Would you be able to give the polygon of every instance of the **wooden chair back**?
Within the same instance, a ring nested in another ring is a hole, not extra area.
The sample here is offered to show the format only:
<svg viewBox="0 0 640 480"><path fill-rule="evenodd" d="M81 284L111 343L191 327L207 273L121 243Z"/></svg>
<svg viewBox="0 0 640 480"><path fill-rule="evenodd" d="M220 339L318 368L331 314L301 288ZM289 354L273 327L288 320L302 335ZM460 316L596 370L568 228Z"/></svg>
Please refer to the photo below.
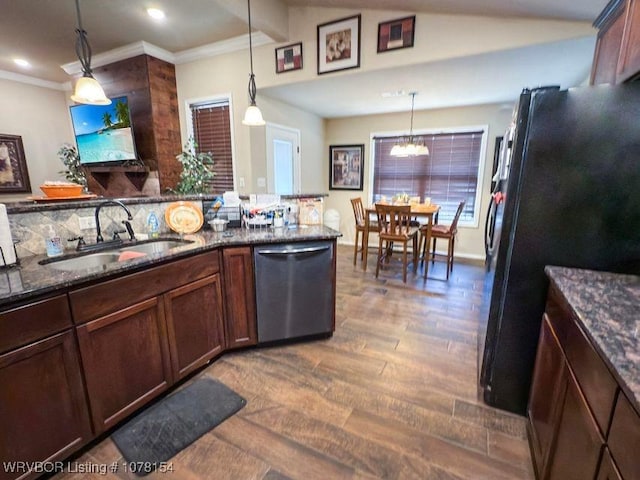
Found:
<svg viewBox="0 0 640 480"><path fill-rule="evenodd" d="M351 202L354 214L355 221L356 225L363 226L365 225L365 211L361 197L354 197L356 198L351 198Z"/></svg>
<svg viewBox="0 0 640 480"><path fill-rule="evenodd" d="M452 222L448 230L449 235L450 234L455 234L457 231L457 224L458 222L465 205L465 201L464 200L459 203L459 204L456 212Z"/></svg>
<svg viewBox="0 0 640 480"><path fill-rule="evenodd" d="M411 205L398 205L376 204L376 209L378 221L378 231L381 238L391 241L401 241L406 242L408 238L415 234L416 230L411 227Z"/></svg>

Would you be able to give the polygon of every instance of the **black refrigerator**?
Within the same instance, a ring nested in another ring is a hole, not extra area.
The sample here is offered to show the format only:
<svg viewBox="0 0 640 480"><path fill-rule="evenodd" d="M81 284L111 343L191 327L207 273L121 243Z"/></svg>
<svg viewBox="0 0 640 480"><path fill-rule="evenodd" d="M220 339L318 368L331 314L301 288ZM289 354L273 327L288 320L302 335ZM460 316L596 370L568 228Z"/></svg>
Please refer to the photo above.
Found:
<svg viewBox="0 0 640 480"><path fill-rule="evenodd" d="M640 274L640 83L627 85L583 87L562 91L554 87L523 91L516 110L508 176L497 251L480 380L485 402L498 408L521 414L525 414L548 282L543 270L546 264L625 273Z"/></svg>

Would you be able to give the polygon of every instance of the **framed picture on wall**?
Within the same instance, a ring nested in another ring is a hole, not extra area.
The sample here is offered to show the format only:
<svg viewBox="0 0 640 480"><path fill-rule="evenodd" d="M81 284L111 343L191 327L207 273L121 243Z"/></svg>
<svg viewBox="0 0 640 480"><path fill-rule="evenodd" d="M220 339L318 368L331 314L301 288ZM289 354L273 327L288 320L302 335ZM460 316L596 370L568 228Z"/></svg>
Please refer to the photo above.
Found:
<svg viewBox="0 0 640 480"><path fill-rule="evenodd" d="M379 23L378 28L378 53L404 48L413 47L414 43L415 19L415 15L394 20Z"/></svg>
<svg viewBox="0 0 640 480"><path fill-rule="evenodd" d="M363 173L364 151L364 143L357 145L331 145L329 162L330 166L330 190L363 190Z"/></svg>
<svg viewBox="0 0 640 480"><path fill-rule="evenodd" d="M276 73L280 73L302 69L303 62L302 51L302 42L297 43L281 47L275 49L276 65Z"/></svg>
<svg viewBox="0 0 640 480"><path fill-rule="evenodd" d="M353 68L359 68L360 64L360 27L361 15L354 16L322 24L317 26L318 74L322 74L342 70Z"/></svg>
<svg viewBox="0 0 640 480"><path fill-rule="evenodd" d="M0 134L0 193L20 193L24 192L29 193L31 190L22 140L20 136L4 134Z"/></svg>

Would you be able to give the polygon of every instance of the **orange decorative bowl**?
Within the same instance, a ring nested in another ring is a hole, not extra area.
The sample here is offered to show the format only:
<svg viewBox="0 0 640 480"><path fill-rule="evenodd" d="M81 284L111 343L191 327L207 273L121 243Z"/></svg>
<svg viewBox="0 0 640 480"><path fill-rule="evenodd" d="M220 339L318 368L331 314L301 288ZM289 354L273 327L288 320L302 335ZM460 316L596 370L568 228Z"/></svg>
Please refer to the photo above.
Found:
<svg viewBox="0 0 640 480"><path fill-rule="evenodd" d="M44 184L39 187L44 193L48 197L52 198L71 197L80 196L83 190L83 186L76 184L58 184L60 185L52 184Z"/></svg>

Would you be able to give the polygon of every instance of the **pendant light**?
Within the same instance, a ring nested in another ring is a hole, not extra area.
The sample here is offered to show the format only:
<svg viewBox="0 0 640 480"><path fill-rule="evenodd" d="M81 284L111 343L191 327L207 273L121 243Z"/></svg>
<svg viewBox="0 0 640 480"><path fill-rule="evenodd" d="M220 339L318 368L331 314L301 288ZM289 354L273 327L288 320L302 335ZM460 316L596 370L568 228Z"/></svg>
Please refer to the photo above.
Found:
<svg viewBox="0 0 640 480"><path fill-rule="evenodd" d="M248 90L249 96L250 104L245 113L244 119L242 121L243 125L254 126L263 126L265 123L260 110L256 104L256 93L255 76L253 72L252 47L252 37L250 4L250 0L247 0L248 6L249 45L250 49L250 74Z"/></svg>
<svg viewBox="0 0 640 480"><path fill-rule="evenodd" d="M403 157L423 155L428 155L429 151L426 145L422 144L422 142L414 143L413 132L414 103L417 92L412 92L408 95L412 96L410 133L407 140L403 139L392 147L390 154L392 156L399 157Z"/></svg>
<svg viewBox="0 0 640 480"><path fill-rule="evenodd" d="M83 71L83 76L76 82L75 91L71 98L74 102L79 103L97 105L107 105L111 104L111 100L107 98L102 88L98 82L93 76L90 64L91 62L91 49L87 37L87 33L82 27L79 3L79 0L76 0L76 10L78 22L76 46L75 49Z"/></svg>

